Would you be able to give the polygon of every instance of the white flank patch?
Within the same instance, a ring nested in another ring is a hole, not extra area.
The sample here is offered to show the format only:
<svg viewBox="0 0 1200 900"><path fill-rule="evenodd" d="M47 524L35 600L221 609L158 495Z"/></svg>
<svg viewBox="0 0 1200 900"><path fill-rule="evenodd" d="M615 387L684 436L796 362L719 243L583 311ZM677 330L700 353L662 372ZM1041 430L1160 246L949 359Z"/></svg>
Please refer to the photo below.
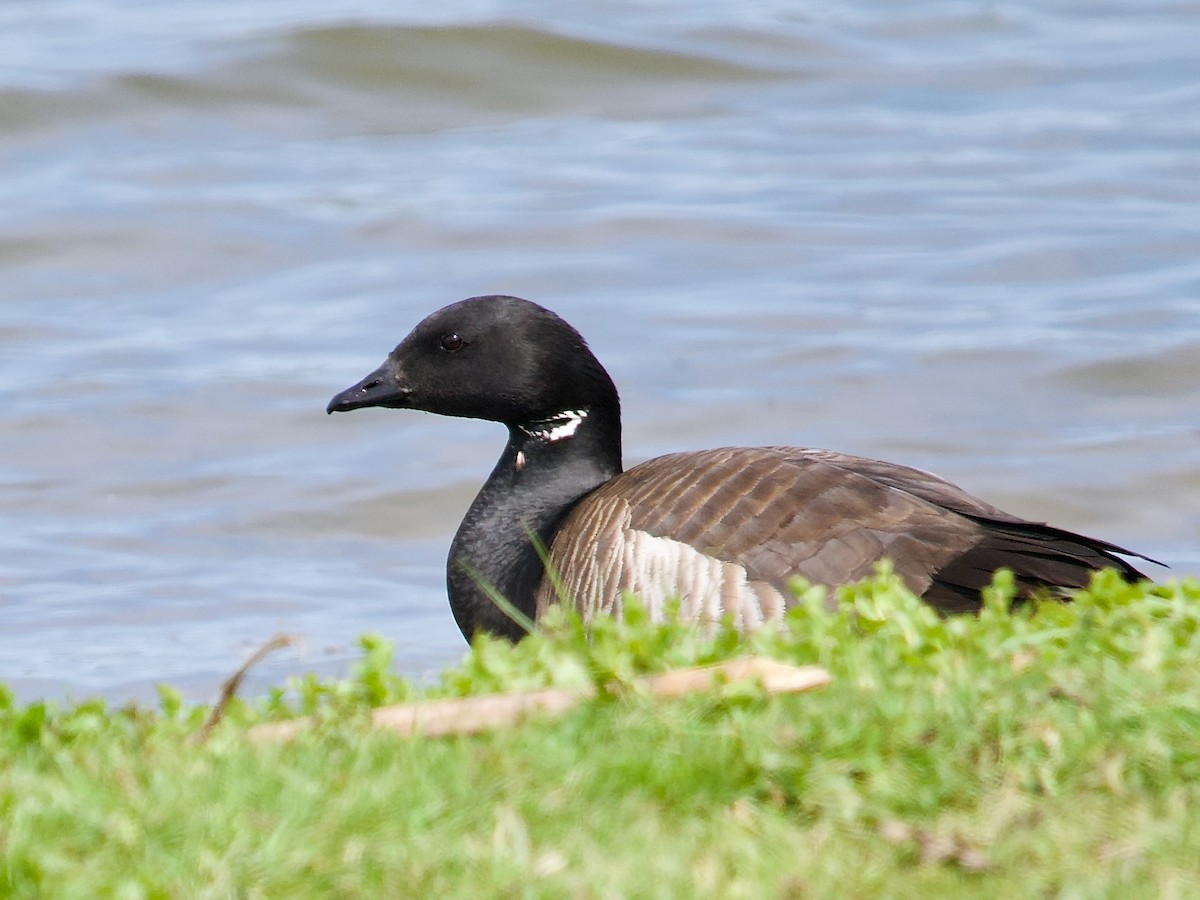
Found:
<svg viewBox="0 0 1200 900"><path fill-rule="evenodd" d="M678 598L680 615L684 620L715 624L726 613L732 614L735 626L743 630L752 629L784 614L785 599L769 584L750 580L744 566L712 557L687 543L626 528L615 566L602 578L598 596L593 595L593 601L610 613L619 610L620 596L625 590L638 595L655 621L662 621L668 601Z"/></svg>
<svg viewBox="0 0 1200 900"><path fill-rule="evenodd" d="M637 593L653 620L662 621L667 602L678 597L682 618L712 624L728 613L738 628L746 631L783 616L788 599L770 583L752 578L744 566L716 558L690 544L630 527L629 507L621 499L585 507L583 519L569 518L565 527L570 536L564 541L562 532L553 545L548 564L558 577L544 580L537 597L537 615L543 614L550 605L560 602L572 603L586 621L598 615L620 615L624 592Z"/></svg>
<svg viewBox="0 0 1200 900"><path fill-rule="evenodd" d="M660 619L667 601L676 596L680 601L680 613L685 619L713 622L718 620L726 607L722 594L725 581L723 569L727 567L735 570L732 580L737 589L748 587L745 570L736 564L724 563L697 550L689 544L630 528L624 535L621 579L624 588L638 594L655 619Z"/></svg>

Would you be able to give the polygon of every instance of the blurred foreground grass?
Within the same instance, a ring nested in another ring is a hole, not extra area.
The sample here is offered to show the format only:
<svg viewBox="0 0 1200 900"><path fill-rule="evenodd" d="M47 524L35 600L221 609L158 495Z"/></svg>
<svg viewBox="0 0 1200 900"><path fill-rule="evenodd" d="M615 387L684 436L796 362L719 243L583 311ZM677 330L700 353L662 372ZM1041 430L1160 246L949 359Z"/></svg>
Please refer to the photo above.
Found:
<svg viewBox="0 0 1200 900"><path fill-rule="evenodd" d="M707 637L679 623L653 624L634 609L624 622L602 621L588 630L562 616L517 646L483 640L434 686L422 692L390 671L390 646L365 637L363 659L343 681L298 680L261 701L235 701L206 743L195 739L207 710L187 707L165 686L160 710L109 709L97 700L68 707L0 701L0 895L24 897L950 897L1200 897L1200 581L1129 587L1107 572L1074 601L1008 609L1009 583L999 575L981 615L940 619L885 574L839 591L839 609L827 611L820 590L808 590L785 624L745 637L727 628ZM558 720L537 719L477 737L404 738L366 728L370 707L412 698L591 683L602 693ZM631 686L636 676L669 668L714 662L751 653L829 668L835 681L820 691L776 698L743 684L677 700L653 700ZM290 744L258 745L245 738L249 724L311 713L320 725Z"/></svg>

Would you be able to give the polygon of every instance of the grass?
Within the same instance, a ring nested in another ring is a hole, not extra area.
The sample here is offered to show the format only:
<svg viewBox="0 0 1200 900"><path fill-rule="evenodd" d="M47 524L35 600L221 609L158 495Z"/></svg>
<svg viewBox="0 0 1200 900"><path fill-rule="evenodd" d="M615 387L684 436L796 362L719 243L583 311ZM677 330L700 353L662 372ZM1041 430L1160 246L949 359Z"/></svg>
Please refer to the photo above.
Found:
<svg viewBox="0 0 1200 900"><path fill-rule="evenodd" d="M196 740L206 710L186 707L165 687L160 710L108 709L98 700L65 707L0 700L0 895L22 897L899 897L1189 897L1200 893L1200 583L1193 579L1157 587L1125 585L1109 572L1069 604L1049 602L1008 611L1011 584L999 576L979 617L939 618L886 575L840 591L837 611L826 611L819 590L807 590L784 626L743 637L726 627L707 637L677 623L652 624L633 607L625 622L601 621L589 631L563 616L516 647L484 639L428 693L447 696L529 687L597 684L605 693L565 716L474 737L404 739L366 729L367 708L415 696L416 688L391 673L387 643L368 637L356 671L333 683L305 677L253 704L236 701L207 741ZM774 698L742 685L670 702L653 700L630 687L635 676L671 667L712 662L752 652L828 667L835 682L818 692ZM313 712L321 725L289 745L255 745L245 738L248 724Z"/></svg>

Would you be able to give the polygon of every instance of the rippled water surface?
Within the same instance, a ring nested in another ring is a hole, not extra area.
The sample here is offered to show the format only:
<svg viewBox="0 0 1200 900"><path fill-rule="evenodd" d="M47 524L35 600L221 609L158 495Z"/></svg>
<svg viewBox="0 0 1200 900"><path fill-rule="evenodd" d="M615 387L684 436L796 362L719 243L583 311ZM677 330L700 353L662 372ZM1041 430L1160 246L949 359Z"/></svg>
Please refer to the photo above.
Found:
<svg viewBox="0 0 1200 900"><path fill-rule="evenodd" d="M442 565L453 530L504 441L499 426L378 410L327 419L325 401L368 371L429 310L473 293L518 293L557 309L585 333L623 390L629 461L680 448L763 442L822 446L929 467L1012 511L1144 549L1180 574L1200 574L1200 10L1196 2L741 4L263 2L12 0L0 7L0 513L6 538L0 560L0 676L25 697L101 692L113 699L144 698L161 679L204 699L251 649L279 630L305 636L303 649L276 657L259 676L342 669L358 634L376 630L397 641L399 667L416 675L456 661L463 647L445 602Z"/></svg>

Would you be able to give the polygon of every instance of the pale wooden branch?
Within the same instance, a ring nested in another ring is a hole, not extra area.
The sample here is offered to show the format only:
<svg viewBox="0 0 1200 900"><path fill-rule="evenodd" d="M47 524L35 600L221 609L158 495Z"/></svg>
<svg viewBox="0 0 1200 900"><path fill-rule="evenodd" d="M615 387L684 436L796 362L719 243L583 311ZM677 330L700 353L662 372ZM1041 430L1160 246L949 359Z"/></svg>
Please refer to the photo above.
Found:
<svg viewBox="0 0 1200 900"><path fill-rule="evenodd" d="M372 713L372 725L404 735L421 734L428 736L474 733L511 725L533 714L558 715L596 694L594 687L571 689L550 689L406 703L377 709ZM831 680L829 673L819 666L795 666L762 657L750 657L712 666L677 670L637 680L637 685L656 697L675 697L734 682L758 681L769 694L799 692L823 686ZM256 726L248 733L253 742L289 741L313 723L309 717Z"/></svg>

